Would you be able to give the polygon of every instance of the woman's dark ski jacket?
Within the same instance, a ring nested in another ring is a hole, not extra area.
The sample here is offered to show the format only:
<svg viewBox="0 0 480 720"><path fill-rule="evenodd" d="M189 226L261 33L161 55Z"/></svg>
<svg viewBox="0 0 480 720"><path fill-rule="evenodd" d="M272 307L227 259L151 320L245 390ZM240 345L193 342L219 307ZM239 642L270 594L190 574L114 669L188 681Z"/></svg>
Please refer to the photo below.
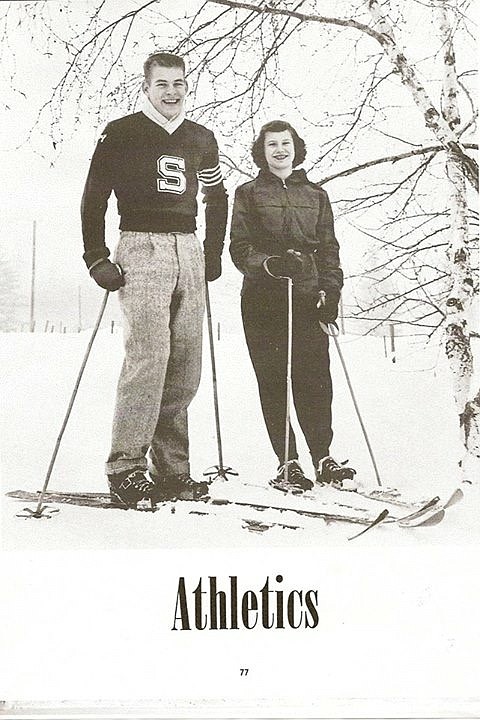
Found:
<svg viewBox="0 0 480 720"><path fill-rule="evenodd" d="M320 290L339 296L343 283L343 276L339 259L339 246L335 237L332 210L326 191L308 179L304 169L296 170L284 181L269 171L262 169L256 178L238 187L235 194L231 231L230 254L235 265L244 275L242 297L270 304L275 303L277 297L285 295L285 282L270 277L262 265L268 256L284 254L290 248L304 253L302 275L293 285L294 297L311 301L317 298Z"/></svg>

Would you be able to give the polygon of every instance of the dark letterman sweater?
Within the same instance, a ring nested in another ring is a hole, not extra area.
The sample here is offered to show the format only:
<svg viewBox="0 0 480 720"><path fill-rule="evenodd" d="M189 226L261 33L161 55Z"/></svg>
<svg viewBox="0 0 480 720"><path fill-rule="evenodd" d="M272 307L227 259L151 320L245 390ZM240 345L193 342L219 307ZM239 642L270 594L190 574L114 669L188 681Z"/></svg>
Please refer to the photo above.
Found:
<svg viewBox="0 0 480 720"><path fill-rule="evenodd" d="M206 207L206 233L204 248L206 255L221 255L227 219L227 199L220 170L217 144L213 133L199 124L186 120L171 134L145 116L141 111L109 123L98 141L91 163L82 200L81 212L85 262L89 268L96 260L108 257L110 252L105 243L105 228L104 219L108 201L113 189L117 200L121 230L152 232L193 232L196 228L198 182L201 181Z"/></svg>

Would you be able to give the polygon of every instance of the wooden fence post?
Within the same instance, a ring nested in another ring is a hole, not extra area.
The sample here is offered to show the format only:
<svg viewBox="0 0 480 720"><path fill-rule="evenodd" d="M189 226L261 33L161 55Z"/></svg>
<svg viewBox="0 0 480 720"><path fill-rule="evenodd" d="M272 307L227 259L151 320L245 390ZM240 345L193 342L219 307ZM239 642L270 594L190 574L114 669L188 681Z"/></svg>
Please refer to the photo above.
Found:
<svg viewBox="0 0 480 720"><path fill-rule="evenodd" d="M396 362L395 351L395 334L394 325L392 322L389 327L390 327L390 341L392 357L392 362L394 363Z"/></svg>
<svg viewBox="0 0 480 720"><path fill-rule="evenodd" d="M35 328L35 321L34 317L35 313L35 287L36 265L36 220L33 221L32 244L32 259L31 278L30 301L30 332L34 332Z"/></svg>

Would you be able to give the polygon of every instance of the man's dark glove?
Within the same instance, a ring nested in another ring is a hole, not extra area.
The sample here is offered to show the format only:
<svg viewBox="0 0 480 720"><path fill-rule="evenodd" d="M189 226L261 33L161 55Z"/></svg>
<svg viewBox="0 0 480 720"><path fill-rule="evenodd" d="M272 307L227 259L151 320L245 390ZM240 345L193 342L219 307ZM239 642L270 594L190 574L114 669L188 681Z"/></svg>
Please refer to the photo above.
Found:
<svg viewBox="0 0 480 720"><path fill-rule="evenodd" d="M221 256L217 255L205 255L205 277L208 282L214 281L220 277L222 271L221 260Z"/></svg>
<svg viewBox="0 0 480 720"><path fill-rule="evenodd" d="M302 253L292 250L288 250L286 254L282 256L269 256L264 262L264 268L269 275L279 278L286 277L292 278L293 281L303 275L303 258Z"/></svg>
<svg viewBox="0 0 480 720"><path fill-rule="evenodd" d="M335 322L338 316L338 307L340 296L338 292L330 290L328 292L320 291L316 301L316 306L317 308L316 313L318 320L326 324Z"/></svg>
<svg viewBox="0 0 480 720"><path fill-rule="evenodd" d="M104 258L99 264L94 264L90 269L90 274L97 284L102 288L112 292L117 290L121 287L125 285L125 280L123 275L118 266L113 263L108 259Z"/></svg>

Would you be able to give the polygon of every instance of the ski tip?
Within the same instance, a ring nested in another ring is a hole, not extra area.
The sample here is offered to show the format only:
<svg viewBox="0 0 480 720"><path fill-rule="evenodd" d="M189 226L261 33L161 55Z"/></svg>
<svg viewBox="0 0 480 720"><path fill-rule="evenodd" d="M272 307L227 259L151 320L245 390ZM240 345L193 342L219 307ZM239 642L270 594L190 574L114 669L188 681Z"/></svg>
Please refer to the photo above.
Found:
<svg viewBox="0 0 480 720"><path fill-rule="evenodd" d="M464 496L463 490L458 486L451 494L450 496L444 504L444 508L448 508L454 505L463 500Z"/></svg>
<svg viewBox="0 0 480 720"><path fill-rule="evenodd" d="M375 527L385 520L389 514L388 509L384 508L379 514L376 519L371 522L368 526L359 532L352 536L348 538L349 541L353 540L359 537Z"/></svg>
<svg viewBox="0 0 480 720"><path fill-rule="evenodd" d="M433 526L438 524L444 519L445 515L445 511L442 507L441 509L433 510L425 515L410 521L407 520L403 521L399 521L399 525L403 527L422 527Z"/></svg>
<svg viewBox="0 0 480 720"><path fill-rule="evenodd" d="M439 524L443 520L445 516L445 511L442 507L442 509L433 514L429 517L427 517L424 521L419 524L419 526L431 526Z"/></svg>

